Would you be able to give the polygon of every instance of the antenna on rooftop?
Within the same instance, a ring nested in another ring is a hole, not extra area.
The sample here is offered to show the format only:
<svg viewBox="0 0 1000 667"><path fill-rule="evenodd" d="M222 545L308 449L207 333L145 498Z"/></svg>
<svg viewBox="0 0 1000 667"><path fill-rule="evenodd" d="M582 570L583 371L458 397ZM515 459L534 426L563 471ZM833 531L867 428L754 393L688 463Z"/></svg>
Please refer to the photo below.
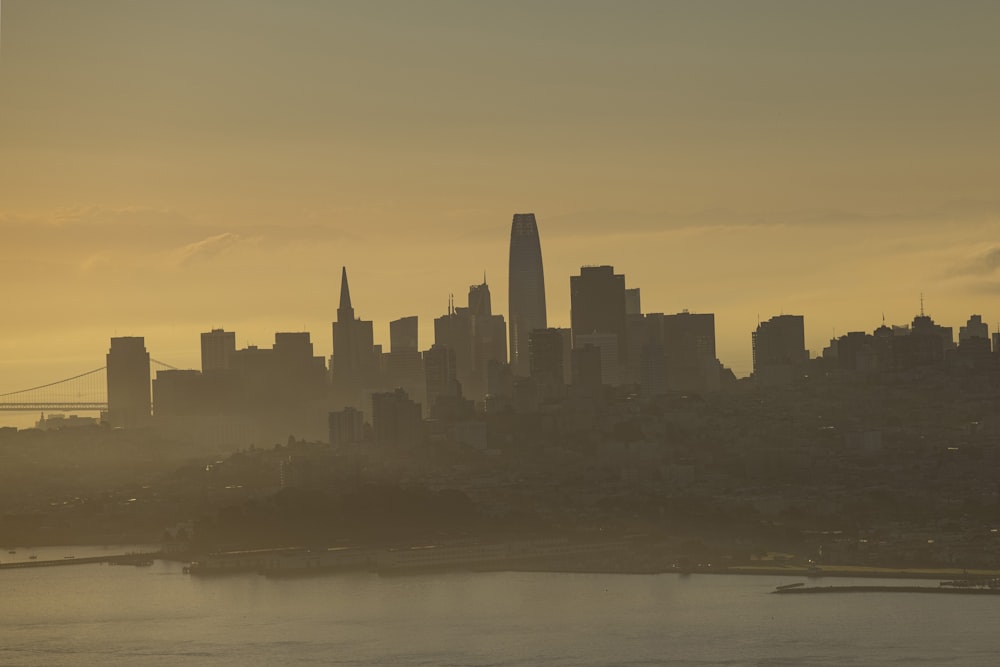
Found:
<svg viewBox="0 0 1000 667"><path fill-rule="evenodd" d="M922 318L924 315L924 296L922 291L920 294L920 314Z"/></svg>

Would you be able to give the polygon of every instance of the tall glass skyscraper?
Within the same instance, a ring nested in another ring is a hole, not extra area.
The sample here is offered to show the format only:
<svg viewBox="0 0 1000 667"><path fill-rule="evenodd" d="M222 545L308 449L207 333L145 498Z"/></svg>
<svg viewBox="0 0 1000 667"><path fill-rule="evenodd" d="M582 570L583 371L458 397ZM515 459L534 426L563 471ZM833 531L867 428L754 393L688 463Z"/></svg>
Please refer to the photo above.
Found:
<svg viewBox="0 0 1000 667"><path fill-rule="evenodd" d="M509 263L509 308L510 362L512 371L515 375L528 376L530 372L528 347L531 330L547 328L544 276L539 237L534 213L514 214L511 232Z"/></svg>

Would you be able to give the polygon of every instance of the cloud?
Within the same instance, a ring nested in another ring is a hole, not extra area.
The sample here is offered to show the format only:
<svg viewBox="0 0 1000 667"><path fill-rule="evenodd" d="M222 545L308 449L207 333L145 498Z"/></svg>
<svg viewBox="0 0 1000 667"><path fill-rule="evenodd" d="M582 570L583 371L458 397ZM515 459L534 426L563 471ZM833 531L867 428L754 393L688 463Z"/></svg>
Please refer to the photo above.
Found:
<svg viewBox="0 0 1000 667"><path fill-rule="evenodd" d="M953 266L947 275L951 277L985 277L990 276L995 273L1000 266L1000 247L993 246L975 256L971 260L966 258L959 264Z"/></svg>
<svg viewBox="0 0 1000 667"><path fill-rule="evenodd" d="M81 262L80 267L82 271L87 272L93 271L110 262L110 257L105 252L98 252L87 257Z"/></svg>
<svg viewBox="0 0 1000 667"><path fill-rule="evenodd" d="M240 235L232 232L223 232L190 244L176 248L170 252L171 263L177 266L187 266L193 263L208 260L228 252L237 245L253 241L253 239L246 239Z"/></svg>

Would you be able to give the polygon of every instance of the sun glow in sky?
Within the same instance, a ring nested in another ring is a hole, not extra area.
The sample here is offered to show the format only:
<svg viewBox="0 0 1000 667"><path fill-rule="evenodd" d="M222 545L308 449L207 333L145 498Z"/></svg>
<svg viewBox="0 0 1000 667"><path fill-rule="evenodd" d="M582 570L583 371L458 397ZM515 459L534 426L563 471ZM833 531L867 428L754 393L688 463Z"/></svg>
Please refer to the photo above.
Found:
<svg viewBox="0 0 1000 667"><path fill-rule="evenodd" d="M646 312L715 312L720 359L742 376L750 371L750 334L758 320L783 312L805 315L807 345L817 354L833 334L910 321L924 292L928 314L957 330L973 312L1000 326L1000 126L1000 4L989 2L590 2L348 2L236 0L6 0L0 9L0 279L5 295L0 344L0 392L17 389L101 366L111 335L144 335L152 356L180 367L198 367L198 333L217 326L236 331L238 345L270 345L275 331L309 330L318 354L330 355L341 265L347 264L356 313L375 322L377 342L388 342L388 320L415 314L421 318L421 348L432 344L432 321L486 272L495 310L506 311L507 237L513 212L534 212L539 222L551 325L569 326L569 277L585 264L613 264L641 294Z"/></svg>

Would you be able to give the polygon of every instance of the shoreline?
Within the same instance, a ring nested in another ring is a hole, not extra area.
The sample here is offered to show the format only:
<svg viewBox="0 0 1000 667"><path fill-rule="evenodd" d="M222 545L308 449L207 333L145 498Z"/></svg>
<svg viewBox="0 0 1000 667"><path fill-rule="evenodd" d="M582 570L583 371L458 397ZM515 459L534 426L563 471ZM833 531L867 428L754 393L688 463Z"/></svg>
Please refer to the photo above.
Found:
<svg viewBox="0 0 1000 667"><path fill-rule="evenodd" d="M847 565L825 566L737 564L723 566L679 567L672 563L616 557L623 545L619 543L591 543L592 552L586 553L573 549L573 553L524 554L518 558L506 558L499 554L481 559L466 559L462 553L448 562L425 563L403 562L392 568L367 568L368 562L335 562L326 567L293 568L286 574L335 574L349 564L353 569L392 570L393 574L418 574L432 569L439 572L498 571L580 574L632 574L636 575L677 574L686 576L701 575L743 575L811 579L834 578L948 580L961 579L974 581L1000 578L1000 569L981 569ZM214 556L210 554L177 549L130 549L124 553L117 552L50 559L2 563L0 570L61 565L65 566L100 561L123 561L130 564L138 558L142 560L153 559L189 563ZM258 550L259 554L300 550L293 547ZM348 547L344 550L370 551L379 547ZM247 565L243 571L255 571L259 568ZM88 545L94 547L107 547L113 545ZM211 576L217 572L202 572Z"/></svg>

